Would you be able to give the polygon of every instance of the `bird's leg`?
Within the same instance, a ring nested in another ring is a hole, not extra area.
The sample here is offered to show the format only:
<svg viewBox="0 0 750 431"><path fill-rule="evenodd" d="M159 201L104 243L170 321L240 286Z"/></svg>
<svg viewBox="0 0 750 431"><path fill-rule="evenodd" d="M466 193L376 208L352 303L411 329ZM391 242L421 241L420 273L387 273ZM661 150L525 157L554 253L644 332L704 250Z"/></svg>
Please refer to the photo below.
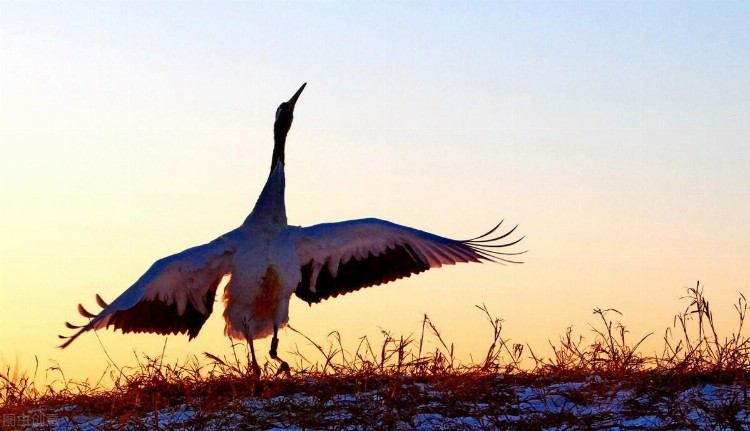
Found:
<svg viewBox="0 0 750 431"><path fill-rule="evenodd" d="M278 344L279 340L277 335L278 331L278 325L274 324L274 331L271 345L270 354L271 358L272 358L280 363L279 368L276 375L283 373L290 375L290 368L287 362L278 357L277 352Z"/></svg>
<svg viewBox="0 0 750 431"><path fill-rule="evenodd" d="M250 333L248 332L247 340L250 347L251 356L252 360L252 369L254 376L258 377L259 378L261 374L261 371L256 358L253 339Z"/></svg>
<svg viewBox="0 0 750 431"><path fill-rule="evenodd" d="M264 386L261 379L261 371L256 359L254 347L253 338L250 332L248 331L248 337L247 338L250 349L252 360L252 370L254 379L253 384L253 395L260 396L264 390Z"/></svg>

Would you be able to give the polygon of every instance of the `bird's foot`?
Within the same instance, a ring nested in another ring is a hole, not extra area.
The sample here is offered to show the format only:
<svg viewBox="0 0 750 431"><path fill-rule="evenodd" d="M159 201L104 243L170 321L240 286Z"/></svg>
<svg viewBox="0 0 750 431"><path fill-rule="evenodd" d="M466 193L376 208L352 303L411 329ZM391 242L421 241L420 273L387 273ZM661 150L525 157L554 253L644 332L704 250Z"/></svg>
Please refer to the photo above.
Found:
<svg viewBox="0 0 750 431"><path fill-rule="evenodd" d="M260 379L261 375L261 370L257 362L253 362L252 365L252 374L256 379Z"/></svg>
<svg viewBox="0 0 750 431"><path fill-rule="evenodd" d="M287 362L283 361L281 361L281 362L278 369L276 373L276 376L278 376L282 374L282 373L286 375L287 377L291 377L291 371L289 366Z"/></svg>

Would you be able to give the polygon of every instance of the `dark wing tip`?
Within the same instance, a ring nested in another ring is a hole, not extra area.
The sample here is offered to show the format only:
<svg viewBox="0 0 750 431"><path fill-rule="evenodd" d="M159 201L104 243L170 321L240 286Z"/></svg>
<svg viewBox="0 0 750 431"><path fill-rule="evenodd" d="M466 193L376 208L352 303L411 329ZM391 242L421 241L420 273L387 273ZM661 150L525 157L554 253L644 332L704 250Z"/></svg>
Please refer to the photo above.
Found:
<svg viewBox="0 0 750 431"><path fill-rule="evenodd" d="M466 240L461 241L459 242L467 243L477 241L482 239L486 237L494 232L501 226L504 221L504 219L503 219L495 226L492 229L485 233L476 237Z"/></svg>
<svg viewBox="0 0 750 431"><path fill-rule="evenodd" d="M84 317L91 318L95 318L96 316L95 314L91 313L84 308L80 303L78 306L78 312Z"/></svg>
<svg viewBox="0 0 750 431"><path fill-rule="evenodd" d="M525 236L519 238L509 242L503 243L495 243L506 238L507 238L515 232L519 225L517 225L501 235L491 238L487 238L499 228L503 221L486 233L470 240L460 241L460 243L466 246L479 255L482 259L498 263L507 263L520 264L524 263L523 261L511 260L504 256L515 256L527 253L528 250L517 252L509 252L496 250L500 248L512 247L523 240Z"/></svg>
<svg viewBox="0 0 750 431"><path fill-rule="evenodd" d="M77 338L80 333L80 332L76 334L72 336L68 336L58 335L59 340L60 339L67 340L62 344L56 347L60 349L64 349L67 347Z"/></svg>

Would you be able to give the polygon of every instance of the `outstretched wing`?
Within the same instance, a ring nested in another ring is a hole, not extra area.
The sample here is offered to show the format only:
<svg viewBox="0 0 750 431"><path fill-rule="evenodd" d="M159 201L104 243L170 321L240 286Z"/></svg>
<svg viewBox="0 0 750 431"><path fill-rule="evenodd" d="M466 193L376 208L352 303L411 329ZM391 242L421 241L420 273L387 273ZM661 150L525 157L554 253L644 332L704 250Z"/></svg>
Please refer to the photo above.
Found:
<svg viewBox="0 0 750 431"><path fill-rule="evenodd" d="M523 238L501 242L512 235L516 227L497 237L490 237L500 226L502 222L484 235L465 241L450 239L382 220L373 218L318 225L296 229L291 231L301 265L302 279L294 293L309 304L367 287L382 284L445 265L466 262L492 261L502 263L522 263L508 258L525 252L508 252L497 250L515 245Z"/></svg>
<svg viewBox="0 0 750 431"><path fill-rule="evenodd" d="M89 313L80 303L78 309L80 314L91 319L86 325L78 326L65 322L69 329L79 329L73 336L59 336L67 341L60 348L65 348L83 333L92 329L100 329L112 326L125 332L142 332L164 334L188 333L191 340L196 336L212 311L217 287L223 277L232 271L232 254L236 245L231 232L207 244L191 248L159 260L129 288L110 304L105 303L97 293L96 302L104 309L97 314Z"/></svg>

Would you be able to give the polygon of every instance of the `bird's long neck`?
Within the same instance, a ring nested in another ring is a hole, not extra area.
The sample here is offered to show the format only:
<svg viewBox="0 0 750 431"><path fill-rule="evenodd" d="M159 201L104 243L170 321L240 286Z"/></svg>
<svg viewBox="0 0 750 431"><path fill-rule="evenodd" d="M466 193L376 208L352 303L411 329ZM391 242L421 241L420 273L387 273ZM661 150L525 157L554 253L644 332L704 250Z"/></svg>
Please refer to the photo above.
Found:
<svg viewBox="0 0 750 431"><path fill-rule="evenodd" d="M277 110L276 119L274 123L274 147L272 156L271 171L264 187L252 211L243 224L252 228L259 228L264 231L271 233L277 232L281 229L286 229L287 225L285 206L285 197L284 152L287 135L292 125L294 104L304 88L304 84L289 102L282 103Z"/></svg>
<svg viewBox="0 0 750 431"><path fill-rule="evenodd" d="M281 228L286 228L287 224L287 220L285 206L285 185L284 164L283 163L275 163L273 168L261 193L252 211L244 221L243 226L261 226L266 229Z"/></svg>
<svg viewBox="0 0 750 431"><path fill-rule="evenodd" d="M274 147L272 156L271 171L272 174L275 168L278 163L284 164L285 152L285 147L286 139L289 129L290 123L289 126L282 124L278 122L274 125Z"/></svg>
<svg viewBox="0 0 750 431"><path fill-rule="evenodd" d="M274 147L272 157L271 170L266 183L252 211L243 224L244 225L267 226L265 227L280 226L286 226L285 197L284 152L286 139L291 123L278 118L274 125Z"/></svg>

